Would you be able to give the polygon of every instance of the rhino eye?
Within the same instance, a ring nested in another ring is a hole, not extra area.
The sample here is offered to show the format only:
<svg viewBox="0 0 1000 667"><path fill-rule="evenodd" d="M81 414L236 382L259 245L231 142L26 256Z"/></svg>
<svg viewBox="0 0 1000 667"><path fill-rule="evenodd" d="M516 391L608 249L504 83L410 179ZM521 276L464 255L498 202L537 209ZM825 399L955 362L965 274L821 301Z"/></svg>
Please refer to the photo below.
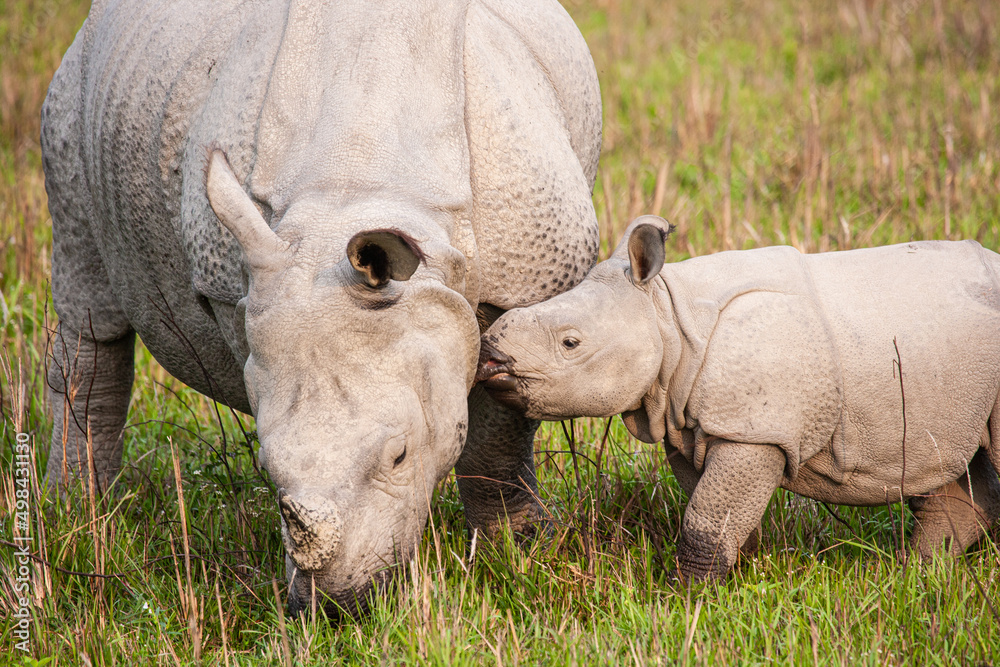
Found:
<svg viewBox="0 0 1000 667"><path fill-rule="evenodd" d="M399 466L406 458L407 452L405 446L404 449L400 455L394 460L393 467L395 468Z"/></svg>
<svg viewBox="0 0 1000 667"><path fill-rule="evenodd" d="M566 349L573 349L577 347L580 343L580 341L571 337L563 339L562 344Z"/></svg>

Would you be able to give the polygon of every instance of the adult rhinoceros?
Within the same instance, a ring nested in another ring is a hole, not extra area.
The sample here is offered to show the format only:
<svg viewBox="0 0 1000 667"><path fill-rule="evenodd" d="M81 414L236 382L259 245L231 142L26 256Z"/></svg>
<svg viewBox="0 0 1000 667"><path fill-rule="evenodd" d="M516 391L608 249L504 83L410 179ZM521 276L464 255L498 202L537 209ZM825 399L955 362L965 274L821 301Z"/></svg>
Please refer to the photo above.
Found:
<svg viewBox="0 0 1000 667"><path fill-rule="evenodd" d="M93 469L106 485L120 469L136 332L168 372L205 394L256 417L263 465L278 489L292 609L306 603L312 585L353 612L414 549L426 520L430 490L455 465L469 524L491 532L505 515L518 528L535 518L532 440L537 423L506 411L473 386L481 329L508 308L539 302L578 283L596 260L599 234L590 198L600 144L600 101L595 69L581 34L555 0L315 0L177 1L97 1L54 78L43 109L42 146L54 237L52 288L61 330L49 376L56 404L48 478L61 480L88 468L85 432L92 432Z"/></svg>

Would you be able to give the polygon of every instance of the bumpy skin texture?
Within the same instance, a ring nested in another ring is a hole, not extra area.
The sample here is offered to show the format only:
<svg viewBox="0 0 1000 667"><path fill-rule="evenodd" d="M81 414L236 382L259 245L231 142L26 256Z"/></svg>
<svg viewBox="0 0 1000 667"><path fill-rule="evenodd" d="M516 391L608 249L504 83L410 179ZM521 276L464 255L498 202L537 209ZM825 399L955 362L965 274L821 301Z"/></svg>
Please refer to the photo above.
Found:
<svg viewBox="0 0 1000 667"><path fill-rule="evenodd" d="M1000 256L972 242L927 242L807 256L787 247L723 253L662 266L662 243L668 231L665 221L648 215L634 222L614 257L596 267L578 287L547 302L506 313L484 334L479 379L498 398L541 420L619 414L634 436L650 443L664 440L678 479L691 496L678 549L681 571L694 577L716 576L731 569L741 544L748 550L771 493L778 486L821 501L853 505L878 505L912 498L917 523L912 540L921 556L928 556L947 542L956 554L979 539L1000 514L1000 334ZM906 405L906 437L904 454L902 398L896 348L902 365Z"/></svg>
<svg viewBox="0 0 1000 667"><path fill-rule="evenodd" d="M53 433L47 472L49 480L67 479L73 476L80 476L89 483L91 476L98 490L107 490L118 473L122 457L123 435L133 379L134 333L129 333L116 340L105 342L95 340L89 332L74 332L69 326L63 325L54 339L47 377L52 405L63 414L55 414ZM93 457L88 450L88 429ZM92 459L93 467L87 465Z"/></svg>
<svg viewBox="0 0 1000 667"><path fill-rule="evenodd" d="M532 447L525 447L525 443L531 443L539 424L537 420L526 419L520 412L496 403L482 387L475 386L469 395L470 427L465 449L456 464L455 471L469 529L479 529L488 537L493 537L505 521L515 533L527 534L533 531L535 522L541 518Z"/></svg>
<svg viewBox="0 0 1000 667"><path fill-rule="evenodd" d="M479 351L477 315L540 302L578 283L596 260L598 228L590 200L600 143L600 103L596 73L582 37L558 2L520 0L341 2L253 0L151 2L98 0L56 74L43 109L43 158L54 228L53 294L62 334L50 373L55 424L49 480L87 473L86 432L89 418L95 467L105 486L121 466L121 440L132 376L132 343L136 332L168 372L205 394L256 416L263 464L280 490L292 608L301 607L315 588L354 612L413 550L425 523L431 489L455 463L470 431L467 462L478 476L516 482L520 488L470 478L461 482L472 525L492 533L507 506L519 525L538 513L524 486L533 488L532 435L538 423L500 407L487 397L470 395Z"/></svg>
<svg viewBox="0 0 1000 667"><path fill-rule="evenodd" d="M691 463L677 450L668 443L663 442L668 463L675 478L689 499L693 498L702 478L702 473L695 469ZM739 546L739 553L744 556L753 556L759 548L759 541L760 527L758 523ZM707 482L705 486L711 486L711 482Z"/></svg>

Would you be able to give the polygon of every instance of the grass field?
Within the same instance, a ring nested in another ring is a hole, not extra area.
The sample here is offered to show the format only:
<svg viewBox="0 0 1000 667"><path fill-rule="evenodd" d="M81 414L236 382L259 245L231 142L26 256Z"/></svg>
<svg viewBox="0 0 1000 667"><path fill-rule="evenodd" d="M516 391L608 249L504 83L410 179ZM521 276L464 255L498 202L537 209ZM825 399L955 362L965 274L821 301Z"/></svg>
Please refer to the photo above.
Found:
<svg viewBox="0 0 1000 667"><path fill-rule="evenodd" d="M17 566L12 540L15 502L13 451L17 431L30 433L41 473L51 426L42 402L44 352L53 319L47 293L51 236L38 148L38 111L52 73L88 10L86 3L63 0L0 0L0 256L3 441L0 478L0 664L498 664L1000 664L1000 554L997 531L962 559L918 563L901 550L910 517L902 508L834 509L778 491L764 520L762 551L723 582L686 588L668 579L685 501L657 448L633 441L616 418L604 440L604 420L568 422L579 454L570 456L563 424L544 424L535 443L543 499L558 523L550 537L527 545L469 543L454 479L442 482L418 557L406 570L402 585L363 621L330 625L323 617L284 617L282 548L274 495L234 417L172 379L140 347L128 430L124 492L110 504L83 500L57 502L32 495L32 552L50 565L32 563L30 659L14 648ZM930 238L972 238L1000 250L1000 4L968 0L848 0L797 2L790 0L569 0L566 5L588 40L600 75L605 109L604 151L594 199L607 252L632 216L659 212L679 226L668 256L672 260L728 249L786 243L811 252Z"/></svg>

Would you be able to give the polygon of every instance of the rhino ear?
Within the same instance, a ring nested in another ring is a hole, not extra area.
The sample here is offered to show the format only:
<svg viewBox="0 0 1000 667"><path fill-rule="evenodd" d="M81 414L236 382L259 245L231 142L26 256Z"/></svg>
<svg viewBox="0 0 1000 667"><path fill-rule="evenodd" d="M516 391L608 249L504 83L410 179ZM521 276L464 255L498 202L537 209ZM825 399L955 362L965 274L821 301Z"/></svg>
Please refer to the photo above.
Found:
<svg viewBox="0 0 1000 667"><path fill-rule="evenodd" d="M389 229L379 229L360 232L349 241L347 248L347 257L354 268L371 287L382 287L390 280L404 281L410 278L424 258L422 251L412 238L400 231Z"/></svg>
<svg viewBox="0 0 1000 667"><path fill-rule="evenodd" d="M665 255L664 248L665 240L675 227L659 216L645 215L635 219L628 227L612 256L621 259L629 258L632 283L639 285L644 284L658 274L663 265Z"/></svg>
<svg viewBox="0 0 1000 667"><path fill-rule="evenodd" d="M664 229L660 226L646 223L635 226L628 238L627 246L631 273L631 280L638 285L645 284L658 274L663 267L665 256L664 244L670 228Z"/></svg>
<svg viewBox="0 0 1000 667"><path fill-rule="evenodd" d="M225 155L220 149L211 150L206 170L206 192L210 205L222 224L232 233L239 243L251 268L261 269L273 266L277 258L288 249L288 244L279 238L267 224L237 180L230 167Z"/></svg>

